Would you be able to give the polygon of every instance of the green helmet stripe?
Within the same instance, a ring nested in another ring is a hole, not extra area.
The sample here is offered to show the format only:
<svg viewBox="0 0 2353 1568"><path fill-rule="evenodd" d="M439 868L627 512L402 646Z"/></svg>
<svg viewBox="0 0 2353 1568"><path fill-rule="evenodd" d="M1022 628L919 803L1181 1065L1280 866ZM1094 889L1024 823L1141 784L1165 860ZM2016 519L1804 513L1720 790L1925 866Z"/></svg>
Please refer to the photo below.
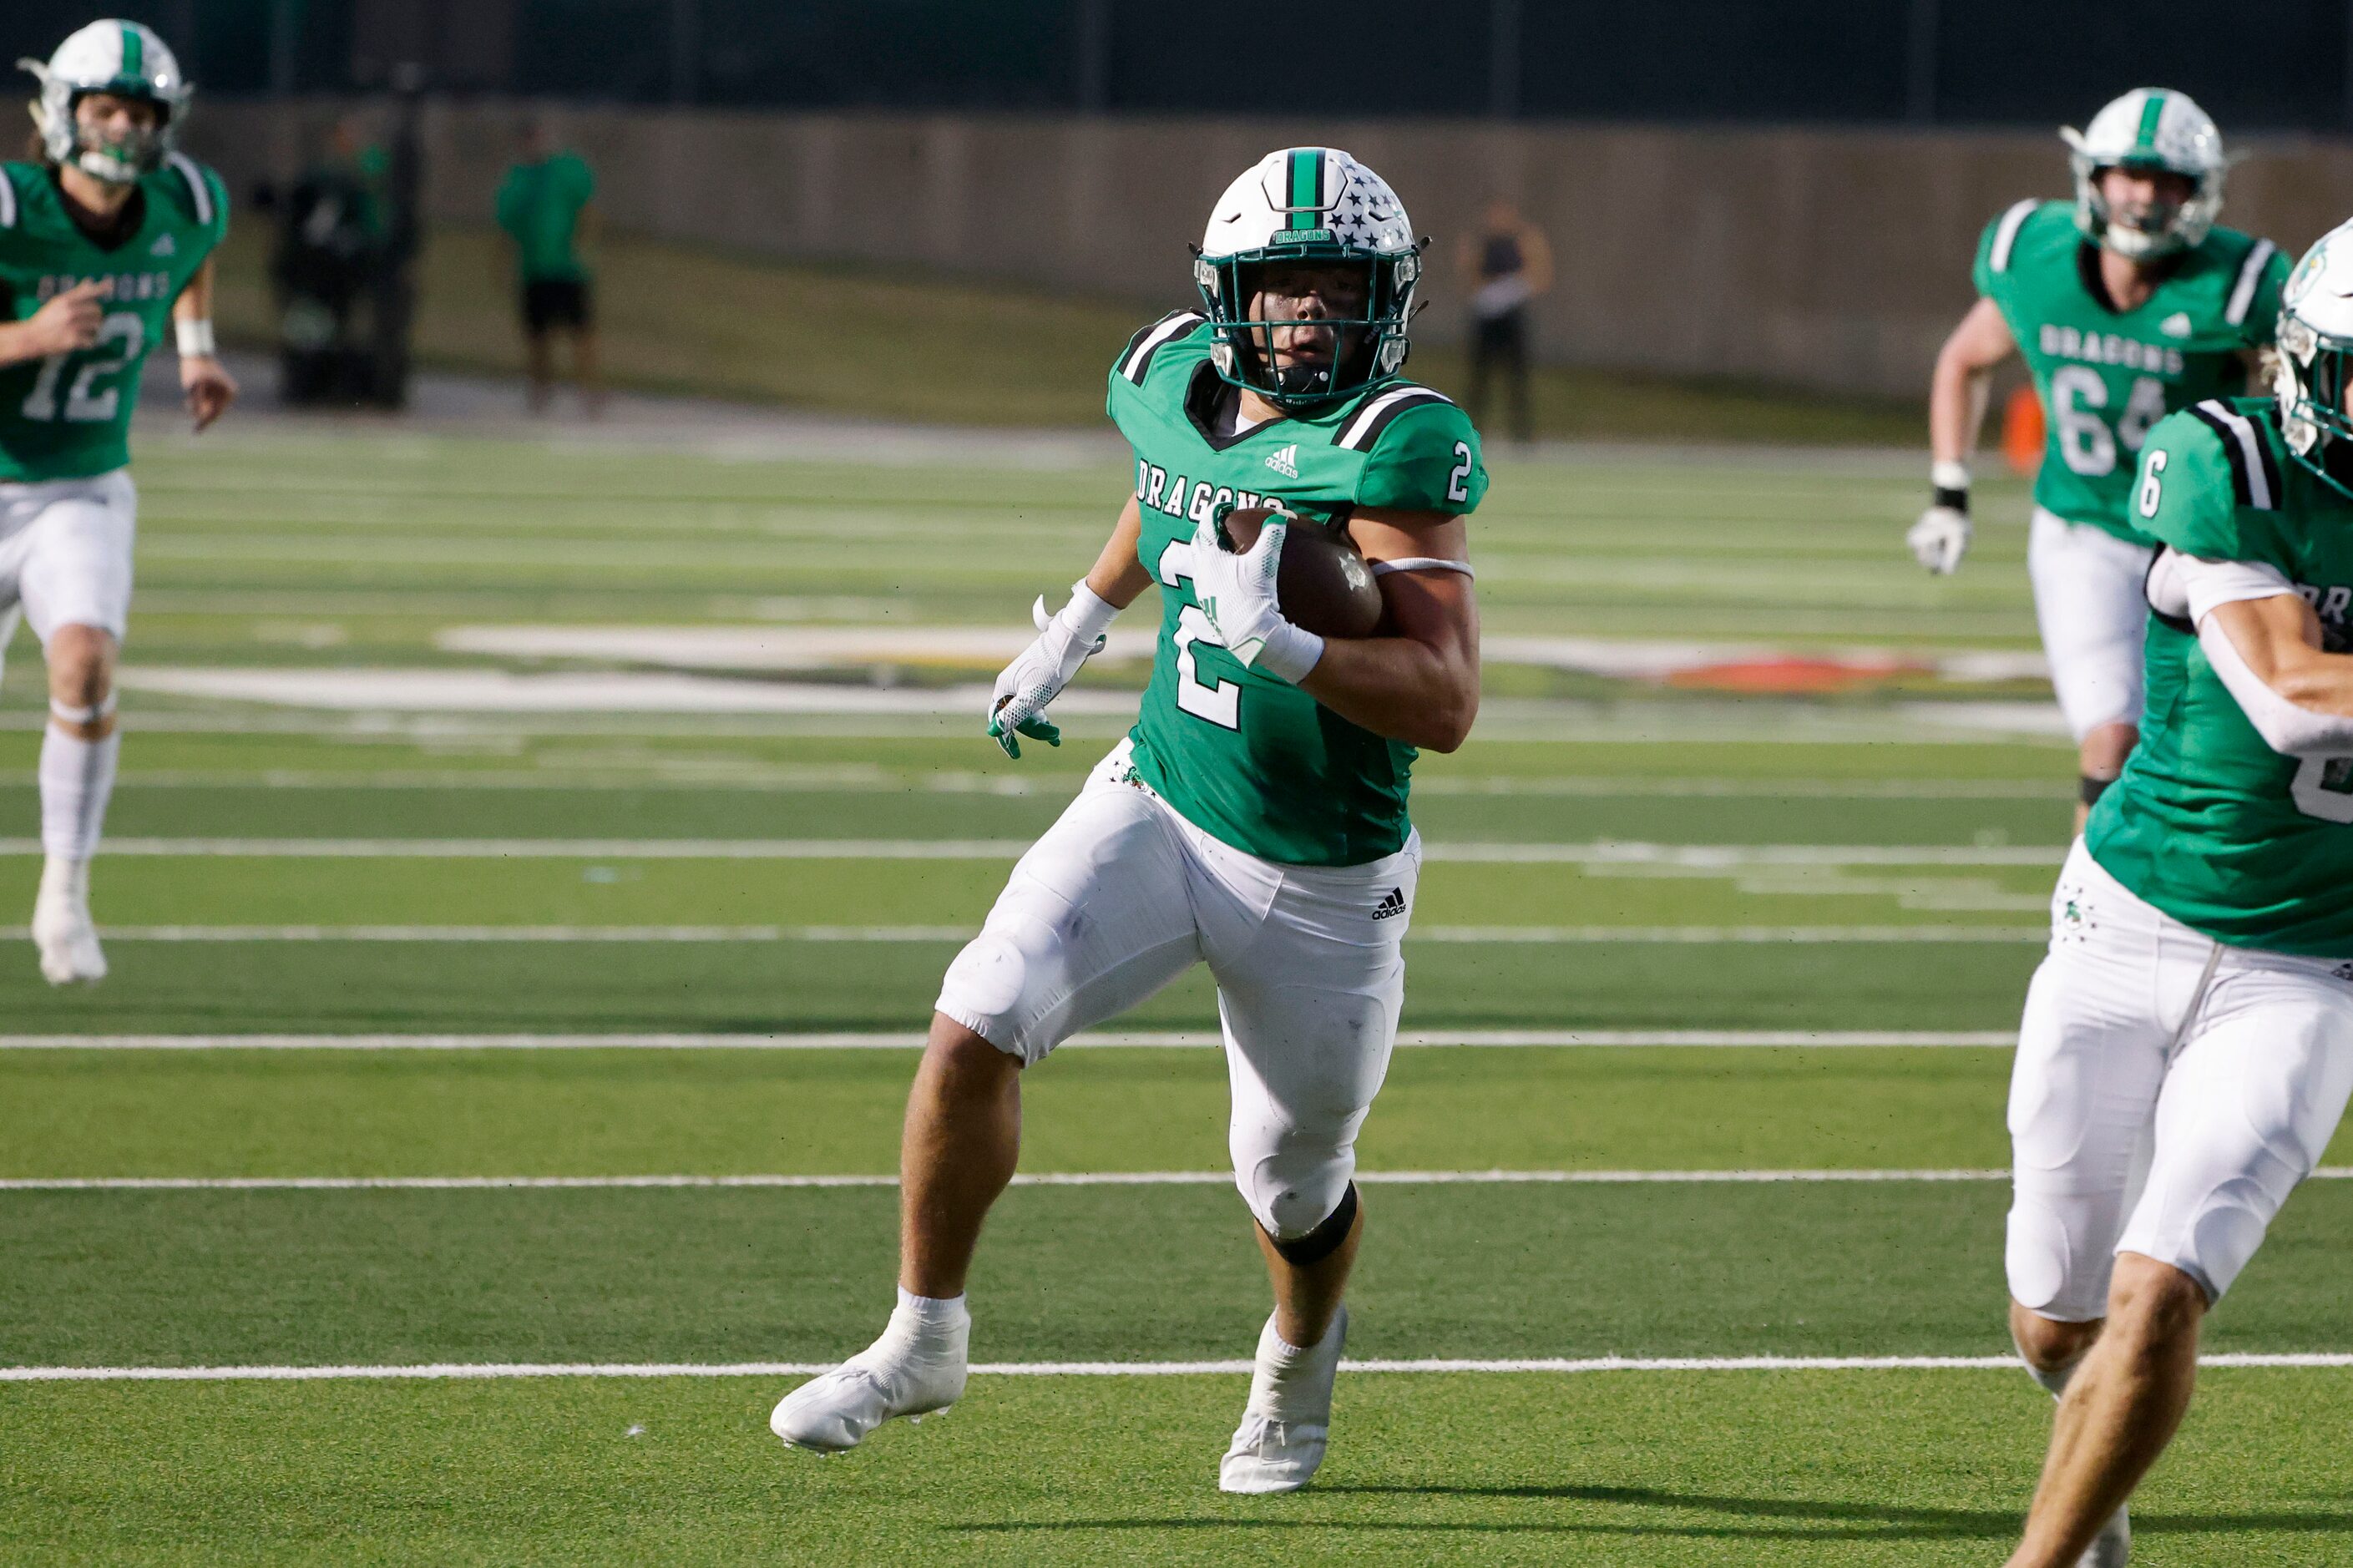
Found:
<svg viewBox="0 0 2353 1568"><path fill-rule="evenodd" d="M2153 151L2166 102L2166 95L2160 92L2152 92L2146 100L2136 137L2136 151L2145 152Z"/></svg>
<svg viewBox="0 0 2353 1568"><path fill-rule="evenodd" d="M143 41L136 26L126 23L121 26L121 77L137 79L143 77Z"/></svg>
<svg viewBox="0 0 2353 1568"><path fill-rule="evenodd" d="M1294 230L1319 227L1324 157L1322 149L1298 149L1290 153L1288 227Z"/></svg>

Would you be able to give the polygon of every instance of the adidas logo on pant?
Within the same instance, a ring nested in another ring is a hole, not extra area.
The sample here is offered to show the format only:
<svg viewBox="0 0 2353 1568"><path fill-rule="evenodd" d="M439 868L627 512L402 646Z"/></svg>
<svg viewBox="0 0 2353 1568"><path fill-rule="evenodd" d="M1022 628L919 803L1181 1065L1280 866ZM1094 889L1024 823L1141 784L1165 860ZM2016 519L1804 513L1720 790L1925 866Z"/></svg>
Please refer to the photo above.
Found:
<svg viewBox="0 0 2353 1568"><path fill-rule="evenodd" d="M1371 919L1378 921L1406 914L1408 907L1400 888L1392 888L1375 909Z"/></svg>

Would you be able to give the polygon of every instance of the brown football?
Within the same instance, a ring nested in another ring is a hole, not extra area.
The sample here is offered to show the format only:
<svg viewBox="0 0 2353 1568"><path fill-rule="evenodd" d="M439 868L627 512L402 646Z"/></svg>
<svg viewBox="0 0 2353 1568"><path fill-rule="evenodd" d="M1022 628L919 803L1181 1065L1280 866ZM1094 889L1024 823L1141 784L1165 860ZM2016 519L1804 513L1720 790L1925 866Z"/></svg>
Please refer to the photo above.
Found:
<svg viewBox="0 0 2353 1568"><path fill-rule="evenodd" d="M1325 637L1360 638L1371 636L1384 615L1384 601L1371 571L1343 524L1327 525L1302 517L1292 522L1282 550L1277 582L1277 600L1284 616L1301 628ZM1252 547L1273 508L1238 508L1222 518L1222 531L1231 551L1245 552Z"/></svg>

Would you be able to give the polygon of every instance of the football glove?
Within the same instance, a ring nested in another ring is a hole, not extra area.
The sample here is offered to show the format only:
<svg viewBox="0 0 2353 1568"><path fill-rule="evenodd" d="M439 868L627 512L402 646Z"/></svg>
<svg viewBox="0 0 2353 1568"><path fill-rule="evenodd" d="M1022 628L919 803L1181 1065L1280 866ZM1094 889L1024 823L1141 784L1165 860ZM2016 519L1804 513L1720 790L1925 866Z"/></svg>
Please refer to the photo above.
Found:
<svg viewBox="0 0 2353 1568"><path fill-rule="evenodd" d="M1324 639L1285 620L1281 612L1276 593L1281 557L1289 525L1284 521L1269 520L1248 552L1240 555L1228 551L1215 523L1204 521L1196 528L1190 567L1194 599L1223 646L1247 668L1262 668L1293 685L1304 679L1324 654Z"/></svg>
<svg viewBox="0 0 2353 1568"><path fill-rule="evenodd" d="M1907 531L1906 542L1920 564L1936 574L1949 574L1956 571L1969 543L1972 531L1968 514L1955 508L1939 504L1926 510Z"/></svg>
<svg viewBox="0 0 2353 1568"><path fill-rule="evenodd" d="M1049 616L1042 595L1033 605L1032 616L1041 634L998 676L992 695L987 731L1010 758L1019 758L1018 736L1027 736L1059 747L1060 728L1043 717L1045 708L1057 697L1088 658L1106 646L1108 627L1120 610L1096 595L1082 581L1073 585L1071 598L1060 614Z"/></svg>

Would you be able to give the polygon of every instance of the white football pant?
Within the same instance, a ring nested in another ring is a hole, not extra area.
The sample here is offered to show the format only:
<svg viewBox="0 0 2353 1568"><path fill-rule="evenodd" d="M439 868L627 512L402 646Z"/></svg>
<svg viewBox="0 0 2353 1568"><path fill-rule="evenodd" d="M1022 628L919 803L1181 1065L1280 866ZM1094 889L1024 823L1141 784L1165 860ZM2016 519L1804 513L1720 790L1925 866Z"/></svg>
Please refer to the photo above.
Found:
<svg viewBox="0 0 2353 1568"><path fill-rule="evenodd" d="M2218 1300L2252 1257L2287 1196L2321 1159L2353 1089L2353 963L2225 946L2160 912L2099 868L2079 838L2066 861L2053 900L2053 939L2029 990L2007 1113L2014 1156L2014 1202L2008 1219L2006 1262L2010 1294L2021 1306L2055 1321L2085 1321L2105 1317L2114 1254L2128 1250L2179 1268Z"/></svg>
<svg viewBox="0 0 2353 1568"><path fill-rule="evenodd" d="M87 624L106 630L120 641L125 633L132 592L137 494L126 469L88 479L26 484L0 484L0 615L11 629L19 608L45 647L58 626Z"/></svg>
<svg viewBox="0 0 2353 1568"><path fill-rule="evenodd" d="M2080 742L2092 730L2109 723L2139 724L2144 704L2144 641L2149 610L2143 588L2154 551L2127 542L2093 525L2068 522L2038 507L2031 517L2028 560L2038 623L2057 700L2073 738Z"/></svg>
<svg viewBox="0 0 2353 1568"><path fill-rule="evenodd" d="M1202 961L1216 977L1231 1087L1230 1149L1238 1186L1258 1221L1278 1240L1303 1237L1336 1210L1353 1173L1355 1137L1387 1071L1404 993L1400 943L1409 921L1421 855L1418 835L1399 853L1364 865L1340 868L1290 867L1257 858L1205 834L1134 778L1124 742L1095 770L1075 801L1017 865L979 935L952 963L936 1009L1029 1064L1040 1061L1067 1037L1133 1007Z"/></svg>

